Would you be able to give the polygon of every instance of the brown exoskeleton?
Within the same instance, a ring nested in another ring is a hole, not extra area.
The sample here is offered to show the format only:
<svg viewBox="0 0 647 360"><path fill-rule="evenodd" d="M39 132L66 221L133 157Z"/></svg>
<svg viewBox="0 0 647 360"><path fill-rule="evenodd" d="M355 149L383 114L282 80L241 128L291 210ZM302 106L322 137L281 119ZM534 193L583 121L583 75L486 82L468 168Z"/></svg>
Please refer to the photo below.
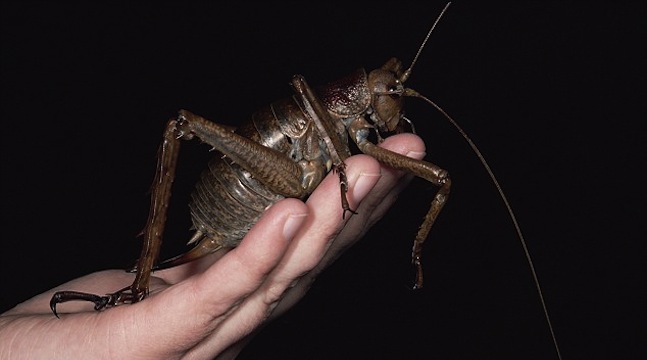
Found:
<svg viewBox="0 0 647 360"><path fill-rule="evenodd" d="M415 62L405 71L398 59L392 58L381 67L368 73L362 69L319 88L311 88L301 75L294 76L291 82L295 93L292 97L277 101L255 112L249 121L234 130L207 120L186 110L181 110L178 116L167 123L159 151L149 216L144 232L144 243L133 283L125 288L104 296L70 291L61 291L54 294L49 304L55 315L57 304L72 300L85 300L93 302L97 310L142 300L147 296L152 271L179 265L223 249L236 246L269 206L286 197L306 199L332 169L339 175L343 213L353 212L346 198L347 187L344 160L350 156L349 137L362 152L391 167L407 171L439 187L413 243L412 262L416 270L415 288L423 287L423 275L421 259L422 246L449 195L451 182L448 172L436 165L423 160L417 160L380 148L368 139L373 134L379 141L388 134L403 131L407 121L404 117L404 96L420 97L436 107L455 125L454 121L431 101L404 85ZM189 206L195 231L188 243L196 245L189 252L157 264L178 155L181 141L195 138L207 144L222 155L214 158L198 181ZM507 207L519 236L523 239L513 214L494 176L471 140L458 128L483 162ZM438 19L417 53L422 49ZM533 269L537 289L541 292Z"/></svg>
<svg viewBox="0 0 647 360"><path fill-rule="evenodd" d="M392 58L381 67L368 73L361 69L346 77L315 90L299 75L293 76L292 85L296 93L293 97L277 101L253 114L252 119L235 130L209 121L186 110L181 110L177 118L168 121L158 156L157 172L153 183L151 212L144 233L144 248L136 267L137 275L133 285L105 297L65 291L56 293L51 302L53 312L57 303L81 298L95 302L97 309L142 300L147 294L151 270L172 267L194 260L223 248L236 246L265 210L274 203L286 197L305 199L311 194L329 171L334 170L340 177L342 210L353 212L346 198L347 187L344 160L351 155L347 138L348 134L361 151L392 167L409 171L440 187L414 242L412 260L417 270L415 287L420 288L423 284L421 261L422 245L448 196L451 182L447 171L431 163L406 157L378 147L367 139L374 129L380 139L386 133L400 132L403 115L403 97L416 93L402 86L406 76L398 59ZM189 252L156 265L180 143L195 137L211 146L223 155L212 160L196 185L190 206L195 232L189 242L197 245Z"/></svg>

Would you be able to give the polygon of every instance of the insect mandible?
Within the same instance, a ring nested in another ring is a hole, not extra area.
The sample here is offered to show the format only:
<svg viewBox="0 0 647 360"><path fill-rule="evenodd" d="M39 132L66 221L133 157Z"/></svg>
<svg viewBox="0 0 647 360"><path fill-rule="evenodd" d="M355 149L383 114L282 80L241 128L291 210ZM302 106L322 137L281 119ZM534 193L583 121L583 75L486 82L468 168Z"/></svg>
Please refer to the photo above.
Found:
<svg viewBox="0 0 647 360"><path fill-rule="evenodd" d="M133 284L114 293L103 296L69 291L58 291L51 299L51 309L56 315L56 304L71 300L86 300L94 302L97 310L112 306L140 301L147 297L150 278L152 270L180 265L224 248L236 246L269 205L285 197L306 198L330 170L339 175L343 216L352 211L346 198L347 189L344 160L350 156L348 137L366 154L389 166L407 171L434 184L438 190L414 240L411 259L416 271L415 288L423 287L423 275L421 257L423 244L449 196L451 181L447 171L429 162L411 159L380 148L369 140L369 136L376 136L378 141L389 134L403 131L409 121L403 116L404 97L419 97L435 107L456 126L480 158L495 184L509 212L522 243L523 239L513 213L494 175L478 150L467 136L444 111L427 98L404 86L421 51L438 21L447 8L445 7L424 40L409 68L404 70L399 60L392 58L380 68L367 73L362 68L346 77L319 88L311 88L301 75L294 76L291 83L295 93L293 97L275 102L255 113L251 121L233 130L182 109L177 118L168 122L159 154L157 170L153 186L151 213L144 232L144 246L136 268L137 273ZM193 138L205 142L224 155L210 162L211 172L205 172L196 188L190 205L192 218L196 231L188 243L195 244L194 250L156 265L159 252L179 149L179 142ZM524 247L551 331L544 300L524 242ZM250 157L250 153L260 153L268 161L258 162ZM240 203L250 204L247 209L240 208ZM252 196L246 189L252 189L257 193Z"/></svg>

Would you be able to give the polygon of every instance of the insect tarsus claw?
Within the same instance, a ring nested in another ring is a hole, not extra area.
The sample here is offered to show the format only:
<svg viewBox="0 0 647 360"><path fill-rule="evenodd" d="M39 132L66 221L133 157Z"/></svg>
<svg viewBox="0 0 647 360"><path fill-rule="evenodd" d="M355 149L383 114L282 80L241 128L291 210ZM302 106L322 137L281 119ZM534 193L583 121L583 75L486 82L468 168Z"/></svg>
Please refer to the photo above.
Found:
<svg viewBox="0 0 647 360"><path fill-rule="evenodd" d="M51 300L50 301L50 308L53 313L56 317L60 319L59 315L57 313L56 309L56 305L60 302L58 296L56 296L60 293L55 293Z"/></svg>
<svg viewBox="0 0 647 360"><path fill-rule="evenodd" d="M355 211L349 208L345 208L343 212L342 217L343 221L345 218L346 212L349 212L353 214L353 215L357 215L358 213Z"/></svg>
<svg viewBox="0 0 647 360"><path fill-rule="evenodd" d="M114 294L103 296L92 294L80 292L72 291L60 291L55 293L52 297L50 301L50 308L56 317L60 318L56 310L57 304L64 302L75 300L80 300L93 302L95 304L94 309L96 310L100 310L108 306L113 305Z"/></svg>

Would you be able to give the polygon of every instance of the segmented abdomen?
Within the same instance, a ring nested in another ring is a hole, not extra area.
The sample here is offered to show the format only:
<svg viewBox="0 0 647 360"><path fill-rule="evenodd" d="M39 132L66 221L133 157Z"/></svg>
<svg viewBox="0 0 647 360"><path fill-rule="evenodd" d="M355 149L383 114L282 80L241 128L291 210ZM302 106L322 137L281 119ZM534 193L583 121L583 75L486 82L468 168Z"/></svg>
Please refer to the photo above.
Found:
<svg viewBox="0 0 647 360"><path fill-rule="evenodd" d="M218 156L210 161L207 169L202 173L193 193L190 208L193 224L196 229L219 244L226 247L236 246L249 230L258 220L266 208L285 197L275 193L252 177L250 173L226 157ZM320 149L322 142L311 127L295 98L288 98L274 103L254 113L251 120L236 129L236 133L281 152L295 161L321 155Z"/></svg>

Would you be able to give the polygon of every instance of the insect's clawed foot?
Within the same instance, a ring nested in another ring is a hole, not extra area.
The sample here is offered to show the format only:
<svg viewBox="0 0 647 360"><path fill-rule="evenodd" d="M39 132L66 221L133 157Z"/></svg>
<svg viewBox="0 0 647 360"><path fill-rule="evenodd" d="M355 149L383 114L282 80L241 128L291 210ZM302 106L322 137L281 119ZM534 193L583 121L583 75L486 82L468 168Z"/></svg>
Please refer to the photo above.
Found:
<svg viewBox="0 0 647 360"><path fill-rule="evenodd" d="M346 217L346 213L349 212L353 214L353 215L357 215L358 214L355 210L348 208L344 209L343 210L342 219L345 219Z"/></svg>
<svg viewBox="0 0 647 360"><path fill-rule="evenodd" d="M123 304L139 302L146 297L148 290L143 290L135 291L132 285L113 293L107 294L103 296L88 293L73 291L60 291L55 293L50 300L50 307L55 316L58 318L59 316L56 310L57 305L64 302L77 300L84 301L88 301L94 303L94 309L98 311Z"/></svg>

